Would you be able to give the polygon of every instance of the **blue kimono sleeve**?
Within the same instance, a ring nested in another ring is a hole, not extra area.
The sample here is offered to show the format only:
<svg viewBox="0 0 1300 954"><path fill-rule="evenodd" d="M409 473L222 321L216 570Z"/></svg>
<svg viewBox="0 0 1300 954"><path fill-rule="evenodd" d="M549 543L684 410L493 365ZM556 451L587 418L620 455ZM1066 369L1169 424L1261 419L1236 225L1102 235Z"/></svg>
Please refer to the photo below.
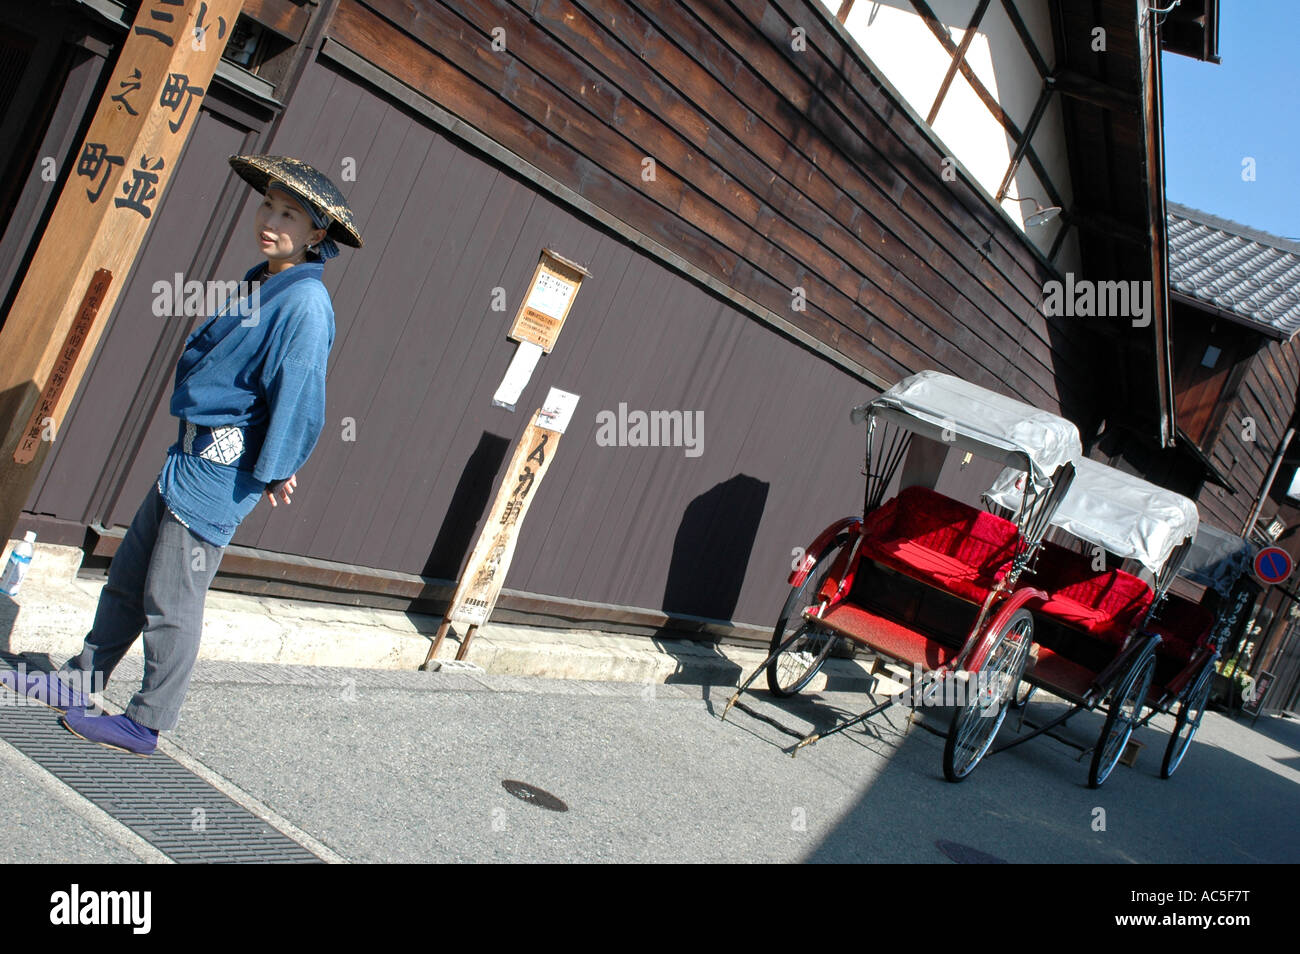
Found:
<svg viewBox="0 0 1300 954"><path fill-rule="evenodd" d="M296 310L288 319L280 341L272 348L262 369L261 382L269 413L267 432L252 475L258 480L268 484L291 477L305 463L315 446L324 425L326 370L333 334L332 314L328 305L313 301Z"/></svg>

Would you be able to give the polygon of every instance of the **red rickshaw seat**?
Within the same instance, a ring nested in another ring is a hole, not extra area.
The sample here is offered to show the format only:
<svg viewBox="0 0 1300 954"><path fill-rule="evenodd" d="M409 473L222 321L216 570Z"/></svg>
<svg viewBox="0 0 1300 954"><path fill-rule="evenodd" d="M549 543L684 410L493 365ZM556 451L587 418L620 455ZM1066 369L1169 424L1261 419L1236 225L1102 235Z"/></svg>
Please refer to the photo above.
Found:
<svg viewBox="0 0 1300 954"><path fill-rule="evenodd" d="M1160 608L1158 616L1149 623L1147 629L1162 636L1161 641L1157 646L1157 653L1184 662L1190 662L1194 654L1207 644L1216 616L1205 606L1191 602L1185 598L1170 594Z"/></svg>
<svg viewBox="0 0 1300 954"><path fill-rule="evenodd" d="M1097 571L1092 568L1092 559L1089 555L1076 553L1058 545L1044 542L1030 583L1048 592L1048 598L1033 605L1037 611L1111 643L1121 644L1154 598L1151 588L1137 577L1118 569Z"/></svg>
<svg viewBox="0 0 1300 954"><path fill-rule="evenodd" d="M1010 566L1019 532L1014 523L997 515L979 510L924 487L908 487L868 516L864 522L863 555L892 568L972 602L981 603Z"/></svg>

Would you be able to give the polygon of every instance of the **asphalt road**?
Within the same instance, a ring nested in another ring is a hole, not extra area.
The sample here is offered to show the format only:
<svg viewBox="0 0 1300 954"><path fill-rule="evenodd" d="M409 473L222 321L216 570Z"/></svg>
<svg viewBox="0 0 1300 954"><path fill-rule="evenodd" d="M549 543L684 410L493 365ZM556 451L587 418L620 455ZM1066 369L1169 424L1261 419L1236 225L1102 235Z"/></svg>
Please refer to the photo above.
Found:
<svg viewBox="0 0 1300 954"><path fill-rule="evenodd" d="M200 662L179 728L165 737L181 757L329 860L360 862L522 861L727 862L780 861L947 862L967 849L1010 862L1300 862L1300 722L1264 717L1254 726L1209 712L1182 766L1171 781L1157 777L1169 718L1136 734L1145 745L1135 768L1119 766L1102 790L1086 788L1087 762L1053 739L1039 739L987 760L961 785L944 782L941 767L943 740L893 715L819 743L793 759L783 750L795 740L768 722L734 710L725 724L716 718L731 689L685 684L649 686L455 674L333 669ZM0 861L157 861L149 846L114 823L14 749L0 744L0 794L13 809L4 817ZM799 732L863 707L864 695L826 693L791 704L754 694L755 710ZM503 780L527 782L563 801L567 811L552 811L510 795ZM129 659L105 695L119 706L128 701L139 664ZM1068 727L1078 740L1096 734L1101 718L1086 713ZM1052 705L1034 701L1040 715Z"/></svg>

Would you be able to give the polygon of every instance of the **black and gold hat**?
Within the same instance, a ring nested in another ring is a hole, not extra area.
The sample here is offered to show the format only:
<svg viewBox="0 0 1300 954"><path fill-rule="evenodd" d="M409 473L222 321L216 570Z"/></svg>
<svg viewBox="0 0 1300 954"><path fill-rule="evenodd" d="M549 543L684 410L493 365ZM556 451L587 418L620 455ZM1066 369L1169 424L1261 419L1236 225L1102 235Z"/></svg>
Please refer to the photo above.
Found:
<svg viewBox="0 0 1300 954"><path fill-rule="evenodd" d="M306 200L331 219L326 236L354 248L361 248L363 243L347 201L329 178L308 164L290 157L266 155L229 156L229 163L236 172L255 189L264 194L270 182L275 180Z"/></svg>

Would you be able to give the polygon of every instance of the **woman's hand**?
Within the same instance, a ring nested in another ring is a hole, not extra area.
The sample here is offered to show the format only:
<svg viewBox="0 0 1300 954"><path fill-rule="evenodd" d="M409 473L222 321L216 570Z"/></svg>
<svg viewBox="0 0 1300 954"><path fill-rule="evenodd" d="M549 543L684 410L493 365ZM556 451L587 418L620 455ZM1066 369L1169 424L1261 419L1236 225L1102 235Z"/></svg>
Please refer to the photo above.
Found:
<svg viewBox="0 0 1300 954"><path fill-rule="evenodd" d="M276 499L277 493L286 505L291 504L290 496L296 485L296 473L283 480L272 482L265 487L264 494L273 507L278 506Z"/></svg>

